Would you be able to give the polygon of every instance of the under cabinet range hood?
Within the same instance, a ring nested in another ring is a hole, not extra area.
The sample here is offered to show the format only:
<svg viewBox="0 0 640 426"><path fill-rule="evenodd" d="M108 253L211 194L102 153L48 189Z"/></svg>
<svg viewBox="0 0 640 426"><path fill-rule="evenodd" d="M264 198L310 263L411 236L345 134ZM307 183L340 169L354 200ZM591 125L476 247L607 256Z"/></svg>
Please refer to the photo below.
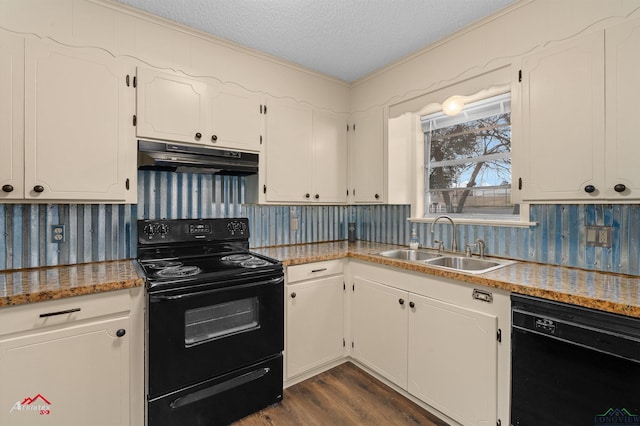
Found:
<svg viewBox="0 0 640 426"><path fill-rule="evenodd" d="M233 175L241 176L258 173L258 165L259 155L255 153L248 153L237 151L205 147L181 145L172 143L142 140L138 140L138 168L142 170L158 170L167 171Z"/></svg>

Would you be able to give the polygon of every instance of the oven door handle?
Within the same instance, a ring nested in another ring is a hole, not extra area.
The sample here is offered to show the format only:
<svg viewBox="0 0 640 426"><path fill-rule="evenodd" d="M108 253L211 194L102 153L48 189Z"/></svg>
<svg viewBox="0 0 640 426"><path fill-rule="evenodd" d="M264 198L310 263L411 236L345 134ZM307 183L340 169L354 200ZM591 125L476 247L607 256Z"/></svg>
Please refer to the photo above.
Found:
<svg viewBox="0 0 640 426"><path fill-rule="evenodd" d="M266 285L272 285L282 283L285 279L282 277L278 277L263 281L230 287L219 288L203 291L189 291L184 293L173 295L162 295L152 294L149 296L150 300L169 301L179 300L193 297L197 297L230 289L244 289Z"/></svg>

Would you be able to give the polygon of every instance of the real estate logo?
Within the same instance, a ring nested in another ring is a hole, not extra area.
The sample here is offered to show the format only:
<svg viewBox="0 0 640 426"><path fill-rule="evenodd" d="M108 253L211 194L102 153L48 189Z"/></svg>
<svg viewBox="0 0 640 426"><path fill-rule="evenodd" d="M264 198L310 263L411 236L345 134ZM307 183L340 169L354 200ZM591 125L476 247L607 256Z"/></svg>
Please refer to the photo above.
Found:
<svg viewBox="0 0 640 426"><path fill-rule="evenodd" d="M9 411L9 413L19 412L20 413L34 413L40 415L49 415L51 412L51 404L42 394L36 394L33 398L29 397L25 397L22 401L18 401L13 405Z"/></svg>
<svg viewBox="0 0 640 426"><path fill-rule="evenodd" d="M609 408L605 413L599 414L594 417L594 425L599 426L623 425L630 426L640 426L640 415L634 414L625 408Z"/></svg>

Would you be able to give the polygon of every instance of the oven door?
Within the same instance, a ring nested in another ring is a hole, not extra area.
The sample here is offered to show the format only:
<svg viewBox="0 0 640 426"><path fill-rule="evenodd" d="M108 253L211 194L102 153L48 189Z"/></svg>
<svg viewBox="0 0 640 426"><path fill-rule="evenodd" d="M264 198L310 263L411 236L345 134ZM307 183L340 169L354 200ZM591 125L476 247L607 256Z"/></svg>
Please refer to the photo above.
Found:
<svg viewBox="0 0 640 426"><path fill-rule="evenodd" d="M193 385L231 371L257 362L282 352L284 345L284 303L283 274L245 282L234 282L233 286L166 293L150 293L148 301L148 397L152 398Z"/></svg>

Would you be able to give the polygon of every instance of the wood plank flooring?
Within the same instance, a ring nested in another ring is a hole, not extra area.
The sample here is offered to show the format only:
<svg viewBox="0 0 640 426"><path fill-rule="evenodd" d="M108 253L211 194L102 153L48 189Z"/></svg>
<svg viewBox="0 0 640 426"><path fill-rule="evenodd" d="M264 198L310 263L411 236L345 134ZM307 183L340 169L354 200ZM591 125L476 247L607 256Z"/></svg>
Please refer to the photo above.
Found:
<svg viewBox="0 0 640 426"><path fill-rule="evenodd" d="M235 426L303 426L320 425L324 426L355 425L409 425L448 426L445 423L349 362L347 362L328 371L285 389L283 401L245 418L233 424Z"/></svg>

